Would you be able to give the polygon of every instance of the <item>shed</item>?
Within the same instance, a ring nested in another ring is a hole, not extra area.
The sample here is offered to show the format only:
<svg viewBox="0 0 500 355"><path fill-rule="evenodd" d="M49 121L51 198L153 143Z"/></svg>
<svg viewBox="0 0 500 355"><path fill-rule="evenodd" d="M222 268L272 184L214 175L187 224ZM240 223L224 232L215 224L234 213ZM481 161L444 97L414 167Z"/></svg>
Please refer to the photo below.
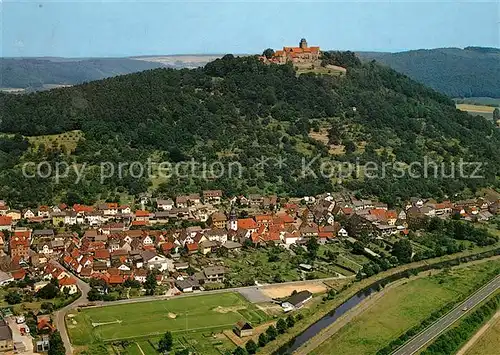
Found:
<svg viewBox="0 0 500 355"><path fill-rule="evenodd" d="M245 337L252 336L253 334L253 326L249 323L245 321L241 321L237 322L235 327L234 330L235 332L240 338Z"/></svg>

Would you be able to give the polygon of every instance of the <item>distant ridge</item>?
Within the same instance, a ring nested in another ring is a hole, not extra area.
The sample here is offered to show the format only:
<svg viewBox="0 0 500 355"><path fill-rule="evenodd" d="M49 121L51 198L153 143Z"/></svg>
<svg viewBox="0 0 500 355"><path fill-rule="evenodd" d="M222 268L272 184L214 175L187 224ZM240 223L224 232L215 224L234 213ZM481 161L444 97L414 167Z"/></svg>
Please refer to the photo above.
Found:
<svg viewBox="0 0 500 355"><path fill-rule="evenodd" d="M357 52L364 61L376 60L434 89L451 97L491 97L500 98L500 48L470 46L463 49L455 48L422 49L396 53L380 52ZM73 85L89 81L163 67L179 68L192 68L199 67L222 56L219 54L181 54L177 55L146 55L121 58L65 58L49 57L27 58L0 58L0 88L19 88L35 91L54 87L54 85Z"/></svg>
<svg viewBox="0 0 500 355"><path fill-rule="evenodd" d="M361 52L357 54L364 60L375 60L392 68L426 85L451 97L491 97L500 98L500 48L476 47L471 46L463 49L457 48L449 48L425 49L396 53Z"/></svg>

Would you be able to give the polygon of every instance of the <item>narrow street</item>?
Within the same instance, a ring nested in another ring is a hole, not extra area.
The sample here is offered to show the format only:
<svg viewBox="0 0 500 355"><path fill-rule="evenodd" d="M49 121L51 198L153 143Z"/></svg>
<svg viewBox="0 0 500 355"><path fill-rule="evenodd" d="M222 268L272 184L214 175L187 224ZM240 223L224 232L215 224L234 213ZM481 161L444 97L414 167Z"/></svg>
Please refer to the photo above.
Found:
<svg viewBox="0 0 500 355"><path fill-rule="evenodd" d="M81 295L77 300L54 313L55 325L59 331L65 347L67 355L73 355L73 349L69 337L65 323L65 316L70 310L82 305L88 303L87 295L91 288L89 285L74 275L62 265L56 261L54 261L55 264L62 268L75 277L77 281L77 285L81 293Z"/></svg>

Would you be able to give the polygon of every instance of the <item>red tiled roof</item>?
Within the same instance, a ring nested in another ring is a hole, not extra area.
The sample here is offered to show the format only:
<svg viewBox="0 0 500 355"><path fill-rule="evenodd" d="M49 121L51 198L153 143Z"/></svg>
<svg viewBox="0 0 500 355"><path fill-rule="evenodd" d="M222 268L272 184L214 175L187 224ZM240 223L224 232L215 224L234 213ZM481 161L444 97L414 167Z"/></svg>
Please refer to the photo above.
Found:
<svg viewBox="0 0 500 355"><path fill-rule="evenodd" d="M146 210L138 210L135 212L135 216L138 217L148 217L150 214L150 212Z"/></svg>
<svg viewBox="0 0 500 355"><path fill-rule="evenodd" d="M0 216L0 226L10 226L12 223L12 217L4 216Z"/></svg>
<svg viewBox="0 0 500 355"><path fill-rule="evenodd" d="M277 218L283 223L287 224L294 223L294 221L295 221L293 217L286 213L284 213L277 215Z"/></svg>
<svg viewBox="0 0 500 355"><path fill-rule="evenodd" d="M187 247L188 251L194 251L198 250L198 243L189 243L187 244L186 245L186 249Z"/></svg>
<svg viewBox="0 0 500 355"><path fill-rule="evenodd" d="M50 322L50 320L46 319L42 319L38 322L37 327L37 328L39 331L45 329L45 328L49 328L51 332L55 330L55 328Z"/></svg>
<svg viewBox="0 0 500 355"><path fill-rule="evenodd" d="M12 272L12 277L16 280L23 280L26 275L26 271L24 269L20 269Z"/></svg>
<svg viewBox="0 0 500 355"><path fill-rule="evenodd" d="M109 268L107 271L109 275L113 276L114 275L118 275L120 274L120 270L117 268Z"/></svg>
<svg viewBox="0 0 500 355"><path fill-rule="evenodd" d="M238 228L249 229L255 229L257 228L257 224L254 219L250 218L245 218L243 219L238 219Z"/></svg>
<svg viewBox="0 0 500 355"><path fill-rule="evenodd" d="M269 215L259 215L255 216L255 221L258 222L266 221L270 221L272 217Z"/></svg>
<svg viewBox="0 0 500 355"><path fill-rule="evenodd" d="M76 204L73 206L73 210L78 213L79 212L93 212L95 207L89 206L84 205Z"/></svg>
<svg viewBox="0 0 500 355"><path fill-rule="evenodd" d="M14 231L14 235L17 237L21 237L28 238L31 236L31 230L27 229L29 230L23 231Z"/></svg>
<svg viewBox="0 0 500 355"><path fill-rule="evenodd" d="M106 249L101 249L99 250L95 250L95 258L102 259L108 259L110 258L110 254L108 250Z"/></svg>
<svg viewBox="0 0 500 355"><path fill-rule="evenodd" d="M61 286L65 286L76 285L77 282L75 278L71 277L64 277L58 281L60 287Z"/></svg>
<svg viewBox="0 0 500 355"><path fill-rule="evenodd" d="M396 219L397 217L397 212L393 210L389 210L388 212L387 210L386 217L389 219Z"/></svg>
<svg viewBox="0 0 500 355"><path fill-rule="evenodd" d="M349 215L353 213L353 209L348 207L344 208L341 208L341 210L345 215Z"/></svg>
<svg viewBox="0 0 500 355"><path fill-rule="evenodd" d="M111 284L122 284L124 282L124 278L120 275L110 275L108 283Z"/></svg>
<svg viewBox="0 0 500 355"><path fill-rule="evenodd" d="M173 249L175 248L175 244L171 242L166 242L161 244L161 249L165 252L169 252Z"/></svg>
<svg viewBox="0 0 500 355"><path fill-rule="evenodd" d="M147 221L139 221L135 220L137 221L132 221L131 225L134 226L146 226L148 224Z"/></svg>

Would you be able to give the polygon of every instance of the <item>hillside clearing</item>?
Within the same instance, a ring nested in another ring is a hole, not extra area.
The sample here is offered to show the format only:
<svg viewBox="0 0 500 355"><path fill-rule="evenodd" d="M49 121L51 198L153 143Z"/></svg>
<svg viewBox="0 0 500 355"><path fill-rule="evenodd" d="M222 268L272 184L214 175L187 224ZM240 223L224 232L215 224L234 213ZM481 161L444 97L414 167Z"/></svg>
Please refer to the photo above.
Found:
<svg viewBox="0 0 500 355"><path fill-rule="evenodd" d="M76 148L79 141L84 138L83 132L79 130L75 130L66 132L63 133L50 135L32 136L27 136L28 141L35 147L38 148L43 144L45 149L55 147L63 147L68 152L73 152Z"/></svg>

